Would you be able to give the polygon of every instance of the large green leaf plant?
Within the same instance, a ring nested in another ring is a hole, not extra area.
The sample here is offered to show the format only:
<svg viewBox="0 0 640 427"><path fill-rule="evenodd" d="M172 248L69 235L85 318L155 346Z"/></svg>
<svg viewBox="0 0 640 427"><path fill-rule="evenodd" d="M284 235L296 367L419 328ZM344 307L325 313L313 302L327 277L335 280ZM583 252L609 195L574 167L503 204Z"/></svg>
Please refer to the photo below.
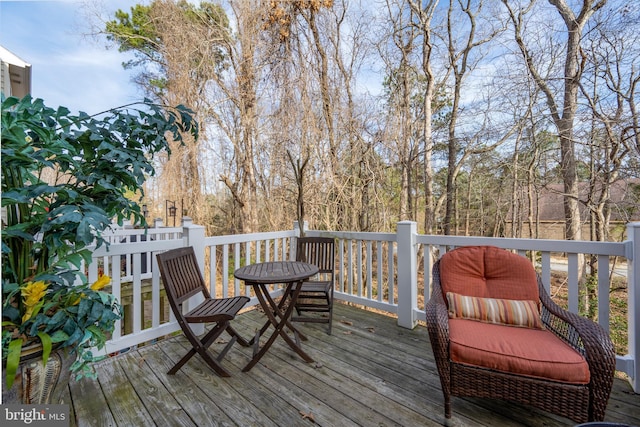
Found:
<svg viewBox="0 0 640 427"><path fill-rule="evenodd" d="M71 370L78 377L94 375L89 363L95 360L91 350L103 348L119 317L120 307L112 295L101 290L110 280L106 275L93 284L87 283L84 267L91 262L91 249L106 244L102 234L115 222L121 225L125 219L144 224L144 217L137 202L128 198L128 194L141 194L145 179L154 174L153 156L169 149L167 138L182 142L182 135L189 131L196 139L198 130L191 111L182 106L171 108L157 105L148 100L116 108L97 115L73 114L65 107L54 109L45 106L44 101L27 96L21 99L10 97L2 100L1 157L2 185L2 355L7 387L13 384L23 347L35 342L43 345L42 358L44 364L53 347L61 347L77 354Z"/></svg>

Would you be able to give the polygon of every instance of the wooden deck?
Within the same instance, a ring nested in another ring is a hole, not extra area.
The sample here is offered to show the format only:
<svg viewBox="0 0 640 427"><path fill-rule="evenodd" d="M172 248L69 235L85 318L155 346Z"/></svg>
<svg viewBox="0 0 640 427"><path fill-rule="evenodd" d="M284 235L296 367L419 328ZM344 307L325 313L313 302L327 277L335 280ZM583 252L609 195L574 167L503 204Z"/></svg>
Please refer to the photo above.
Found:
<svg viewBox="0 0 640 427"><path fill-rule="evenodd" d="M219 377L196 355L173 377L165 373L188 349L185 338L178 336L96 363L97 380L85 379L71 383L72 425L86 426L311 426L315 424L323 426L444 426L443 400L426 328L418 327L412 331L397 327L394 318L336 303L332 336L327 335L323 324L302 324L301 329L310 339L302 345L316 362L307 365L280 339L249 373L240 372L250 357L250 349L235 345L222 363L234 376L224 379ZM453 426L572 426L575 422L532 408L499 401L453 398ZM634 394L626 381L616 379L606 415L608 421L640 426L640 395ZM248 337L263 323L264 315L255 309L239 315L233 326ZM214 344L214 351L223 345Z"/></svg>

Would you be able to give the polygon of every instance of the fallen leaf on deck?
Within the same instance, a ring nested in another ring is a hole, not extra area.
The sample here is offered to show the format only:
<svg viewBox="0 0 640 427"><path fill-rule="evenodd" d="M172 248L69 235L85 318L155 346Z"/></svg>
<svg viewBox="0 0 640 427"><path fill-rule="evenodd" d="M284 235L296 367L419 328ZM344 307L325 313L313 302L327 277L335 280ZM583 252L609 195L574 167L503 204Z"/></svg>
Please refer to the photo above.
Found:
<svg viewBox="0 0 640 427"><path fill-rule="evenodd" d="M346 325L351 326L354 324L351 321L341 320L341 324L342 323Z"/></svg>
<svg viewBox="0 0 640 427"><path fill-rule="evenodd" d="M344 331L343 334L348 335L353 333L350 331Z"/></svg>
<svg viewBox="0 0 640 427"><path fill-rule="evenodd" d="M307 413L300 411L300 415L301 415L303 420L306 419L308 419L315 424L315 420L313 415L311 412Z"/></svg>

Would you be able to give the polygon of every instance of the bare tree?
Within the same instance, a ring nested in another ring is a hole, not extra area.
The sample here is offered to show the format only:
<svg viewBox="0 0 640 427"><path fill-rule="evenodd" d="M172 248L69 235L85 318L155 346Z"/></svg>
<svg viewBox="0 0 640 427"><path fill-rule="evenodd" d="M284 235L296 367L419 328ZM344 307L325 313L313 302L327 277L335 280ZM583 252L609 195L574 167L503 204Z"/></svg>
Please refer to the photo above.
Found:
<svg viewBox="0 0 640 427"><path fill-rule="evenodd" d="M406 2L395 3L387 0L387 8L388 16L393 26L390 36L391 43L394 47L393 56L389 64L387 86L388 101L392 107L389 113L391 119L390 123L398 123L387 130L387 136L392 141L400 173L398 215L400 220L412 219L413 205L412 191L413 186L411 173L417 160L418 144L415 137L414 111L412 104L412 96L415 91L417 76L413 56L419 31L412 24L414 13Z"/></svg>
<svg viewBox="0 0 640 427"><path fill-rule="evenodd" d="M545 78L540 69L540 61L535 61L523 37L524 16L533 8L533 1L527 6L516 11L510 2L503 0L508 12L515 31L515 39L526 63L532 77L545 95L548 107L559 134L561 150L561 168L563 177L564 189L565 228L566 238L572 240L581 239L581 224L574 134L574 124L575 116L578 105L578 94L580 81L584 68L585 58L580 46L583 31L586 24L593 14L606 4L606 0L583 0L581 8L575 13L565 0L549 0L549 4L553 5L565 24L567 37L562 82L561 100L557 99L556 92L549 82L550 77Z"/></svg>
<svg viewBox="0 0 640 427"><path fill-rule="evenodd" d="M258 232L258 197L255 165L258 111L257 87L260 74L260 55L259 44L261 28L261 13L254 3L248 0L238 0L229 2L235 22L235 37L228 39L224 52L229 61L229 68L212 79L216 86L216 96L212 100L210 109L213 118L233 146L233 165L220 175L220 180L226 185L239 209L238 232Z"/></svg>
<svg viewBox="0 0 640 427"><path fill-rule="evenodd" d="M537 235L537 197L542 186L553 177L562 176L566 198L567 238L578 238L580 214L575 208L580 201L590 208L598 227L594 234L606 238L609 210L607 186L621 176L634 176L640 153L637 111L638 53L622 24L604 19L630 13L618 10L599 13L606 1L580 0L581 10L572 12L578 0L517 0L498 3L479 0L452 0L443 5L437 0L382 0L378 9L362 2L343 0L225 0L224 7L203 1L197 6L183 0L156 0L147 6L136 5L136 23L122 12L107 32L125 49L137 53L130 65L140 67L139 82L149 94L169 102L188 103L197 113L205 137L175 148L173 160L162 159L163 182L152 192L158 199L184 199L188 214L210 227L209 232L247 232L288 227L293 219L310 222L311 228L376 231L392 230L398 219L421 220L427 233L435 232L440 225L445 233L513 235ZM579 201L575 182L581 165L575 157L588 150L592 153L590 198ZM378 69L384 93L375 98L362 89ZM549 154L561 156L561 168L549 167ZM510 21L514 37L502 36L504 20ZM546 29L561 26L564 39ZM560 137L547 133L551 122ZM514 65L513 52L524 59Z"/></svg>
<svg viewBox="0 0 640 427"><path fill-rule="evenodd" d="M366 137L366 110L357 102L364 100L355 96L355 80L366 50L365 34L367 21L365 11L352 6L349 2L319 1L315 2L295 1L273 2L266 24L270 41L277 47L274 58L269 64L273 96L279 101L269 116L271 149L275 153L287 153L284 158L291 157L286 173L294 175L286 181L298 181L295 164L305 164L309 178L304 192L315 196L304 201L305 209L318 227L360 229L369 226L368 204L370 199L372 148ZM278 162L279 155L273 154L272 161ZM299 192L294 188L285 194Z"/></svg>
<svg viewBox="0 0 640 427"><path fill-rule="evenodd" d="M444 234L452 234L452 228L459 224L455 221L456 185L455 180L462 164L460 156L462 138L458 135L459 120L462 112L462 91L465 80L478 63L482 55L479 48L492 40L497 34L503 30L500 23L496 26L482 15L484 5L484 1L457 0L457 2L451 1L447 13L447 31L446 38L449 71L453 77L452 102L448 125L447 145L448 149L447 156L446 206L443 222L443 228ZM456 2L460 9L460 13L453 7ZM479 27L479 19L482 19L483 26ZM476 138L468 139L469 143ZM467 152L463 156L471 153Z"/></svg>
<svg viewBox="0 0 640 427"><path fill-rule="evenodd" d="M609 239L609 224L613 207L611 200L611 187L620 177L634 152L628 130L633 128L633 109L638 99L633 98L640 79L640 53L637 32L628 30L628 23L639 18L629 10L621 9L596 18L593 31L588 35L583 54L587 59L580 87L581 96L586 100L587 108L581 112L585 118L590 118L591 128L585 140L589 141L590 162L589 187L586 203L591 215L592 240L605 241ZM623 207L619 212L626 212Z"/></svg>
<svg viewBox="0 0 640 427"><path fill-rule="evenodd" d="M132 7L130 12L118 11L115 19L106 23L104 30L108 38L118 44L121 51L133 51L135 59L126 63L124 67L140 69L136 80L148 95L166 103L181 103L189 105L195 112L204 134L207 128L207 118L204 113L207 100L203 95L212 75L218 74L225 60L221 50L231 36L226 15L220 6L204 2L198 8L186 2L178 2L167 0L156 0L147 6L139 5ZM160 163L160 200L156 200L156 205L164 206L164 200L172 200L185 210L177 215L187 214L200 223L207 223L203 178L206 173L206 164L203 160L203 147L202 142L186 138L183 145L171 143L172 157L163 156L157 159Z"/></svg>
<svg viewBox="0 0 640 427"><path fill-rule="evenodd" d="M417 19L415 24L419 30L422 38L421 67L425 78L423 100L423 113L422 135L423 145L424 203L425 207L424 224L425 233L433 233L435 224L435 210L433 190L434 173L432 160L434 145L432 128L434 111L433 106L436 96L436 77L433 70L432 57L434 46L434 38L432 25L433 19L439 0L431 0L426 2L411 0L409 4Z"/></svg>

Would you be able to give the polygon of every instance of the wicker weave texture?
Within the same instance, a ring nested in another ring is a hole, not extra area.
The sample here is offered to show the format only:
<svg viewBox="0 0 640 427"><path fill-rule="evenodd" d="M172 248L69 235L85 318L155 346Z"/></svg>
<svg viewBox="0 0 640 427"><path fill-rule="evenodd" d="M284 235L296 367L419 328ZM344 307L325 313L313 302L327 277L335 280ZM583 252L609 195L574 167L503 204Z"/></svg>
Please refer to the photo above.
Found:
<svg viewBox="0 0 640 427"><path fill-rule="evenodd" d="M431 298L426 305L426 318L429 335L441 382L445 404L445 418L451 418L451 396L465 396L508 400L536 407L568 418L576 422L603 421L613 381L615 366L615 354L613 345L606 331L595 322L564 310L552 301L544 288L539 276L537 280L541 306L541 317L546 327L584 356L588 363L592 381L587 385L567 384L491 370L452 362L448 352L449 346L449 332L447 306L442 292L440 268L441 264L439 259L433 266L433 286Z"/></svg>

